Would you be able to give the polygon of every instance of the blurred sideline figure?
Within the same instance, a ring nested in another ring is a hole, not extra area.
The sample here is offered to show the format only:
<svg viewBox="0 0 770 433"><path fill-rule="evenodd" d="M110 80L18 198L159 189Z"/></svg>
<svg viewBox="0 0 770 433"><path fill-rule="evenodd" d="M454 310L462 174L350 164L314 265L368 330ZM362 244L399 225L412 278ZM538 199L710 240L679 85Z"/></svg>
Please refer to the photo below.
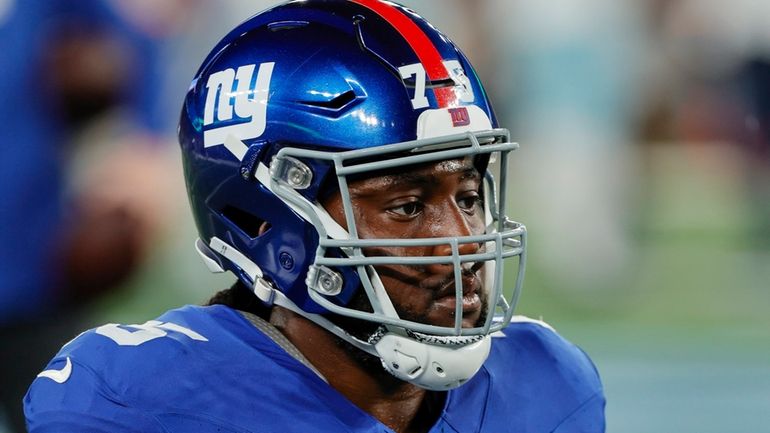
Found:
<svg viewBox="0 0 770 433"><path fill-rule="evenodd" d="M736 1L728 8L720 8L721 3L714 1L679 0L672 2L653 2L650 12L652 31L656 38L654 46L663 47L658 52L650 54L650 78L639 138L643 143L660 145L674 143L685 147L690 164L729 180L735 179L741 185L739 192L746 195L748 220L745 245L758 251L763 262L755 269L761 273L767 268L764 252L770 251L770 34L766 31L770 8L768 2Z"/></svg>
<svg viewBox="0 0 770 433"><path fill-rule="evenodd" d="M3 1L0 7L0 93L3 97L0 113L3 123L0 134L0 292L0 431L24 432L21 402L26 387L51 353L82 327L82 313L90 301L120 286L138 268L147 252L149 244L165 220L163 170L168 163L162 134L172 129L156 102L161 92L158 51L159 42L174 32L174 21L184 17L180 2L164 2L165 8L157 6L151 19L137 7L138 1L55 0L51 1Z"/></svg>
<svg viewBox="0 0 770 433"><path fill-rule="evenodd" d="M532 267L545 287L554 291L566 302L594 308L618 295L626 296L617 286L624 284L634 260L634 246L629 236L629 215L633 215L636 163L632 135L640 73L641 32L640 13L643 4L608 0L547 2L512 2L505 0L492 0L486 4L485 28L500 42L491 56L496 62L497 90L508 97L507 111L500 112L524 140L533 146L513 179L525 189L524 206L540 229L536 232L538 248L532 251Z"/></svg>

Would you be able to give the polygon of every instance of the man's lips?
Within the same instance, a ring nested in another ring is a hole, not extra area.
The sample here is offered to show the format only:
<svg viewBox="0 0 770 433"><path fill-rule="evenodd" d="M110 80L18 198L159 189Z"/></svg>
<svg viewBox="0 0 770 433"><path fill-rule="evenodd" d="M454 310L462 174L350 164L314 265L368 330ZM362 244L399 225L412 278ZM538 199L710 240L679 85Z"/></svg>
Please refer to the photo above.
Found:
<svg viewBox="0 0 770 433"><path fill-rule="evenodd" d="M474 292L467 294L462 295L462 309L463 315L465 315L479 311L481 307L481 300L477 292ZM442 309L447 309L454 312L458 303L454 294L442 297L435 300L434 305Z"/></svg>
<svg viewBox="0 0 770 433"><path fill-rule="evenodd" d="M481 287L481 283L479 277L475 274L479 267L475 266L468 271L463 271L462 280L462 305L463 315L478 311L481 307L481 300L479 294ZM434 304L441 308L446 308L454 311L457 304L456 288L454 278L444 283L440 289L435 292L434 300Z"/></svg>

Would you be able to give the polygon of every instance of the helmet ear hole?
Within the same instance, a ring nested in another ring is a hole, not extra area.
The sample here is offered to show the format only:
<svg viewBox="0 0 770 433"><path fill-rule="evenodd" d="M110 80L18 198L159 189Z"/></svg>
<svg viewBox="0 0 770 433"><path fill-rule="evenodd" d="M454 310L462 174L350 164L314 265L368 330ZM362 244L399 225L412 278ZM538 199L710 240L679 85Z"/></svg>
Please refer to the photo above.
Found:
<svg viewBox="0 0 770 433"><path fill-rule="evenodd" d="M259 236L261 236L269 230L272 226L269 222L265 221L263 221L259 228L258 235Z"/></svg>
<svg viewBox="0 0 770 433"><path fill-rule="evenodd" d="M222 216L226 218L231 223L251 238L256 238L262 235L269 230L271 226L269 222L263 220L254 215L249 212L233 206L227 206L221 210Z"/></svg>

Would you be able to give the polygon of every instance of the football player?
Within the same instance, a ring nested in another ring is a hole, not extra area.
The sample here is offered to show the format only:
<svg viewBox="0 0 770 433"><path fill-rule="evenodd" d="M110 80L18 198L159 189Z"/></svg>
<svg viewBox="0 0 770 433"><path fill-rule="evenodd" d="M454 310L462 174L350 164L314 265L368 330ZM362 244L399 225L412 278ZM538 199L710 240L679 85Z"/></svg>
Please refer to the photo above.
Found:
<svg viewBox="0 0 770 433"><path fill-rule="evenodd" d="M206 266L214 272L231 271L238 279L233 287L214 296L207 306L186 306L139 325L103 325L68 342L33 383L24 402L30 432L600 432L604 430L604 397L598 374L589 358L543 323L513 315L524 272L526 227L505 217L508 155L518 147L498 125L486 93L466 57L447 37L413 11L385 0L308 0L285 3L253 17L230 32L211 52L195 75L183 105L179 131L188 194L200 236L195 245Z"/></svg>

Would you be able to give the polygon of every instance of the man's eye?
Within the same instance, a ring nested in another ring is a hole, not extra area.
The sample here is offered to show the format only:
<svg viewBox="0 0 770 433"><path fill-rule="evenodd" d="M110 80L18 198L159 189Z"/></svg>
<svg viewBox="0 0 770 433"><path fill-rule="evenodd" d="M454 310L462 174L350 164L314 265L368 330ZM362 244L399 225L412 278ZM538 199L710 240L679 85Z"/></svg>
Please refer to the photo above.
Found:
<svg viewBox="0 0 770 433"><path fill-rule="evenodd" d="M481 207L483 204L482 198L477 195L473 195L465 197L458 200L458 206L462 209L468 211L474 211L477 207Z"/></svg>
<svg viewBox="0 0 770 433"><path fill-rule="evenodd" d="M420 213L423 209L423 205L419 202L410 202L388 209L392 212L401 216L414 216Z"/></svg>

